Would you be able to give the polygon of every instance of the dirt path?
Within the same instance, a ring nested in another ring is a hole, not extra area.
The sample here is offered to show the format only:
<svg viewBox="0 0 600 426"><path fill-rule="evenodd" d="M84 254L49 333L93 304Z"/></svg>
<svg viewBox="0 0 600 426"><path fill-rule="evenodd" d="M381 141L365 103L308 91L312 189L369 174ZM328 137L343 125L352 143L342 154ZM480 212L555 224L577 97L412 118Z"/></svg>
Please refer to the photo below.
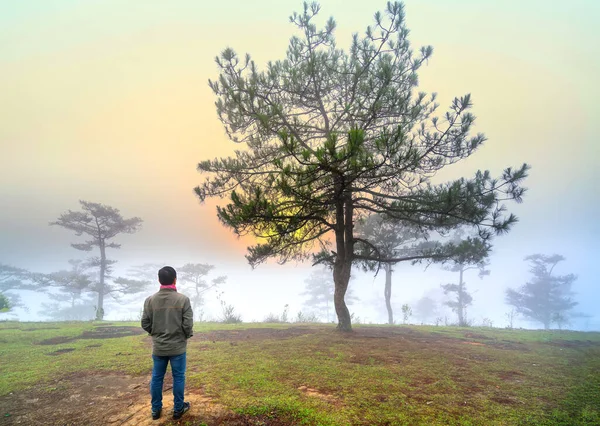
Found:
<svg viewBox="0 0 600 426"><path fill-rule="evenodd" d="M133 426L176 424L172 419L171 411L173 407L170 378L165 377L164 405L162 418L158 421L152 421L150 411L149 390L149 378L141 377L134 377L112 373L79 373L52 383L38 386L19 392L0 397L0 425L84 425L94 426L98 425ZM232 424L244 424L236 421L227 410L196 390L186 390L186 400L191 402L192 408L181 421L195 421L199 424L204 421L207 425ZM229 418L234 423L222 423Z"/></svg>

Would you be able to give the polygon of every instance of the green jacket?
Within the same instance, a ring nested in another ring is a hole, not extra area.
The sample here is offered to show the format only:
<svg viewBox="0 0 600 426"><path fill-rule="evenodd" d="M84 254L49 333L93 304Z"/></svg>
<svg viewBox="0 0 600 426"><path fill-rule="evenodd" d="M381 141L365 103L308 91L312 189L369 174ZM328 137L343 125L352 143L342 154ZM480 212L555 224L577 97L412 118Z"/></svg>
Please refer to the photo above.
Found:
<svg viewBox="0 0 600 426"><path fill-rule="evenodd" d="M187 341L193 334L193 314L189 298L173 289L159 289L161 290L149 297L145 300L141 323L142 328L152 336L153 344L153 354L159 356L173 356L182 354L186 351Z"/></svg>

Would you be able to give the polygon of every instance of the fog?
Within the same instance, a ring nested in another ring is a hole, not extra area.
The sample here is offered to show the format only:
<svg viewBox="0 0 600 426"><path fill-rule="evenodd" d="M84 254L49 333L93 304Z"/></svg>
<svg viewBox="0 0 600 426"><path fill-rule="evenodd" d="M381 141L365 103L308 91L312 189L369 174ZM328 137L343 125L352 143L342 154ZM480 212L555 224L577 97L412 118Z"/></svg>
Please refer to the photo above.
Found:
<svg viewBox="0 0 600 426"><path fill-rule="evenodd" d="M69 268L68 260L87 257L69 245L85 240L66 229L48 225L68 210L79 210L79 199L117 207L125 218L140 217L144 222L139 232L114 238L123 247L109 251L108 257L117 261L112 276L126 275L131 268L148 263L179 267L189 262L215 265L211 277L226 275L228 281L205 294L204 320L219 320L222 314L220 300L235 307L244 322L261 321L270 313L280 315L288 304L290 320L311 310L302 294L313 268L309 262L280 265L273 260L252 270L244 257L251 238L237 238L217 220L216 207L222 199L200 204L192 189L204 179L195 169L198 161L229 155L239 146L228 140L214 109L216 99L206 82L219 76L213 58L229 45L240 53L250 52L261 69L267 61L282 58L293 29L287 17L302 5L295 1L218 2L126 3L117 0L69 5L65 2L39 2L33 9L24 2L7 2L0 6L0 150L3 162L0 171L0 263L44 274ZM506 315L512 308L504 303L506 288L518 288L532 278L525 257L537 253L562 255L567 259L556 266L557 275L577 274L572 287L579 312L588 316L571 318L568 329L600 330L598 275L600 195L597 189L600 127L597 77L600 73L600 34L593 26L600 17L600 3L591 0L547 6L544 1L452 2L407 0L406 11L412 46L433 45L433 58L419 72L421 90L437 93L444 108L454 96L472 93L477 130L489 139L472 157L446 169L435 178L436 182L472 175L477 169L490 169L495 176L506 166L529 162L532 166L523 203L507 206L520 220L508 234L494 239L488 275L480 279L475 270L465 274L465 283L474 300L467 312L472 325L508 326ZM394 266L392 300L396 323L402 323L401 306L429 295L442 304L444 297L439 285L457 282L458 274L434 265L402 263ZM358 300L349 306L356 323L384 323L388 320L383 297L385 273L365 272L356 266L350 286ZM382 3L322 1L322 15L336 17L338 41L347 48L352 32L362 31ZM41 292L19 291L23 305L0 315L0 320L40 321L49 319L40 312L49 298ZM127 299L127 304L107 299L105 320L138 320L144 299L158 289L158 283ZM454 324L456 315L446 306L435 315ZM541 328L540 324L518 317L514 327ZM408 322L420 323L413 315Z"/></svg>

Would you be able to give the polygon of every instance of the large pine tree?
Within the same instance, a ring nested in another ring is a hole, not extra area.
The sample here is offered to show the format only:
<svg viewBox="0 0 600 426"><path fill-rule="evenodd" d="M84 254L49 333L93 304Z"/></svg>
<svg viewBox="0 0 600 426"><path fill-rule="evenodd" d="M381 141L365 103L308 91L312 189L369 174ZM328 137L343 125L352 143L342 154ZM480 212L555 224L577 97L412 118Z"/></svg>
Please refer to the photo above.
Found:
<svg viewBox="0 0 600 426"><path fill-rule="evenodd" d="M195 192L202 201L213 196L230 198L226 205L218 207L218 217L238 235L252 234L258 242L248 249L247 259L253 267L273 256L281 262L304 259L321 249L319 260L332 263L335 286L334 303L340 330L351 330L350 314L344 300L353 264L357 261L395 262L396 258L383 258L375 251L369 252L370 241L356 238L354 228L356 221L371 213L380 213L394 219L426 229L450 229L464 225L477 228L481 240L489 240L494 234L506 232L517 219L511 214L506 214L505 200L520 200L524 190L521 185L529 167L508 168L496 179L488 171L479 171L471 178L463 178L440 185L431 184L431 178L441 169L469 157L486 141L483 134L471 135L474 118L470 95L454 98L447 113L437 114L436 96L417 91L417 71L431 56L433 48L424 46L415 54L409 44L403 4L389 2L386 11L375 15L375 22L362 36L354 35L349 50L339 49L334 38L335 22L331 17L321 29L314 22L320 8L317 3L305 4L303 12L292 14L291 19L300 35L292 37L284 60L270 61L262 72L248 55L241 57L228 47L217 59L220 76L209 84L217 97L216 106L218 115L230 139L245 146L232 157L202 161L197 169L208 176ZM412 259L430 258L433 253L418 253Z"/></svg>

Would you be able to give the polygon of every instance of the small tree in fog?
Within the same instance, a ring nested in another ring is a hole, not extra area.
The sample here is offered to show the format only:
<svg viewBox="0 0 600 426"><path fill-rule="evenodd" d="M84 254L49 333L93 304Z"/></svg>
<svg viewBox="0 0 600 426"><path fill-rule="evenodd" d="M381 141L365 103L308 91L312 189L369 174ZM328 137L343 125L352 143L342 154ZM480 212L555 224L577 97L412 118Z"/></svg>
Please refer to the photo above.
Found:
<svg viewBox="0 0 600 426"><path fill-rule="evenodd" d="M369 245L359 246L367 256L375 254L382 259L396 259L396 261L362 261L361 264L365 270L378 270L382 264L386 274L385 279L384 298L388 316L388 324L394 324L393 313L391 301L392 287L392 275L394 264L406 261L426 261L430 263L453 263L467 259L471 262L475 262L488 254L490 246L478 239L452 240L445 243L430 240L430 233L421 227L411 225L388 217L382 214L373 214L358 222L356 232L357 240L369 241Z"/></svg>
<svg viewBox="0 0 600 426"><path fill-rule="evenodd" d="M159 285L158 276L158 271L167 263L166 262L162 263L146 263L139 265L132 266L128 270L128 275L135 279L142 281L148 282L150 286L154 285L155 287Z"/></svg>
<svg viewBox="0 0 600 426"><path fill-rule="evenodd" d="M99 291L98 283L95 279L95 270L97 266L97 260L93 259L88 261L78 260L70 260L71 270L63 270L48 274L35 274L34 280L45 288L49 299L56 301L56 303L43 303L40 314L56 321L65 321L88 320L97 317L97 308L94 304L93 297L98 295ZM112 280L114 285L104 287L105 295L109 295L114 299L123 303L123 295L138 293L149 287L150 281L119 277ZM110 266L113 262L107 261L106 278L110 278Z"/></svg>
<svg viewBox="0 0 600 426"><path fill-rule="evenodd" d="M202 318L202 314L200 307L204 305L204 296L208 290L215 288L224 283L228 277L224 276L218 276L209 281L208 276L214 268L214 265L197 263L189 263L177 268L178 281L178 285L192 291L191 299L193 311L198 318Z"/></svg>
<svg viewBox="0 0 600 426"><path fill-rule="evenodd" d="M549 256L536 253L525 258L531 264L530 271L533 276L531 280L517 290L507 288L506 295L506 303L515 307L518 312L529 319L542 323L545 329L549 329L553 322L561 327L568 322L569 318L573 315L572 310L578 303L573 300L574 293L570 289L577 277L573 274L563 275L553 275L554 268L561 262L565 260L563 256L555 254Z"/></svg>
<svg viewBox="0 0 600 426"><path fill-rule="evenodd" d="M305 291L301 294L309 298L303 303L310 310L325 317L326 322L330 322L334 311L333 306L333 298L335 290L335 284L329 268L321 267L313 270L310 275L305 281ZM357 299L353 294L352 288L347 290L346 297L346 303L351 306Z"/></svg>
<svg viewBox="0 0 600 426"><path fill-rule="evenodd" d="M107 259L106 250L110 248L117 249L122 245L110 241L120 234L129 234L137 232L141 226L142 220L136 217L127 219L123 218L118 209L101 204L84 201L80 201L82 211L68 211L60 215L58 219L50 224L59 226L74 231L77 236L87 235L91 238L82 243L71 244L74 249L89 252L96 246L99 251L100 257L91 258L88 263L90 267L97 267L99 271L99 281L90 288L97 294L96 319L101 321L104 316L104 296L113 293L131 293L140 291L143 286L139 281L122 278L114 281L114 285L109 285L106 281L111 265L115 262Z"/></svg>
<svg viewBox="0 0 600 426"><path fill-rule="evenodd" d="M210 197L229 197L229 202L217 210L219 219L238 235L253 235L258 243L248 249L247 259L253 267L273 257L282 262L307 259L320 248L316 261L331 264L335 290L333 300L340 331L351 331L351 317L345 300L353 264L359 261L393 262L431 257L433 253L421 253L409 259L386 258L377 254L371 241L357 238L353 229L358 220L371 213L381 213L391 218L426 229L452 229L461 225L476 227L482 240L489 240L495 234L506 233L517 218L505 214L504 200L520 200L524 190L520 184L527 174L528 167L507 168L498 179L480 170L470 179L463 178L434 186L430 180L439 170L467 158L485 142L484 134L471 135L475 118L470 112L472 105L470 94L454 99L445 114L437 114L436 96L418 92L418 69L430 59L433 49L429 46L414 51L410 46L402 2L389 2L384 13L375 13L375 22L363 35L355 34L348 50L341 49L334 36L336 23L331 17L321 29L314 23L321 7L317 3L305 4L303 12L292 14L291 20L300 34L291 38L285 59L269 62L262 72L248 55L241 57L228 47L216 60L220 75L208 84L217 96L217 113L230 139L247 145L232 157L201 161L198 170L209 175L195 191L202 202Z"/></svg>
<svg viewBox="0 0 600 426"><path fill-rule="evenodd" d="M86 273L83 261L79 260L70 260L71 270L63 270L46 275L47 281L50 286L58 290L60 294L49 293L49 297L60 302L64 301L68 299L71 307L74 307L77 300L82 298L82 296L85 292L89 291L93 283L89 275Z"/></svg>
<svg viewBox="0 0 600 426"><path fill-rule="evenodd" d="M436 317L438 311L438 307L436 301L430 297L424 296L418 300L415 304L415 315L421 322L426 323L431 319Z"/></svg>
<svg viewBox="0 0 600 426"><path fill-rule="evenodd" d="M457 314L458 322L458 326L465 327L469 325L467 318L467 309L472 303L473 299L466 287L466 283L464 280L464 275L467 271L474 270L478 270L480 278L489 274L489 270L485 269L488 265L487 257L489 254L489 249L481 248L480 256L476 257L472 256L472 246L473 242L466 242L469 240L461 240L463 233L461 229L454 234L454 241L458 247L464 245L469 247L465 250L464 255L459 252L445 268L450 271L458 273L458 283L454 284L450 283L441 286L445 295L451 295L451 299L445 302L445 305L449 307Z"/></svg>
<svg viewBox="0 0 600 426"><path fill-rule="evenodd" d="M374 214L358 222L356 234L359 239L370 242L383 259L401 258L405 257L409 259L416 254L420 254L426 249L430 248L431 244L427 242L428 234L423 229L404 224L398 221L389 220L386 216L379 214ZM384 298L388 316L388 324L394 324L393 311L391 302L392 284L393 262L370 262L366 261L362 263L364 269L378 269L382 263L385 274ZM368 251L373 251L369 246Z"/></svg>
<svg viewBox="0 0 600 426"><path fill-rule="evenodd" d="M508 321L508 323L507 328L512 329L514 328L514 321L517 315L517 313L515 309L511 309L509 312L505 313L505 316Z"/></svg>
<svg viewBox="0 0 600 426"><path fill-rule="evenodd" d="M406 324L409 320L409 319L412 315L412 309L409 304L403 304L401 307L402 312L403 316L403 323Z"/></svg>
<svg viewBox="0 0 600 426"><path fill-rule="evenodd" d="M73 306L65 306L64 304L55 302L53 303L42 303L42 308L38 313L52 321L85 321L94 319L95 315L94 299L82 299L81 302Z"/></svg>
<svg viewBox="0 0 600 426"><path fill-rule="evenodd" d="M27 306L21 301L21 298L18 292L23 290L40 291L44 291L43 287L39 285L34 278L37 274L33 274L26 270L9 265L0 263L0 292L9 300L11 308L21 308L28 310Z"/></svg>
<svg viewBox="0 0 600 426"><path fill-rule="evenodd" d="M9 312L12 308L11 302L10 301L8 297L1 292L0 293L0 313L2 313Z"/></svg>

